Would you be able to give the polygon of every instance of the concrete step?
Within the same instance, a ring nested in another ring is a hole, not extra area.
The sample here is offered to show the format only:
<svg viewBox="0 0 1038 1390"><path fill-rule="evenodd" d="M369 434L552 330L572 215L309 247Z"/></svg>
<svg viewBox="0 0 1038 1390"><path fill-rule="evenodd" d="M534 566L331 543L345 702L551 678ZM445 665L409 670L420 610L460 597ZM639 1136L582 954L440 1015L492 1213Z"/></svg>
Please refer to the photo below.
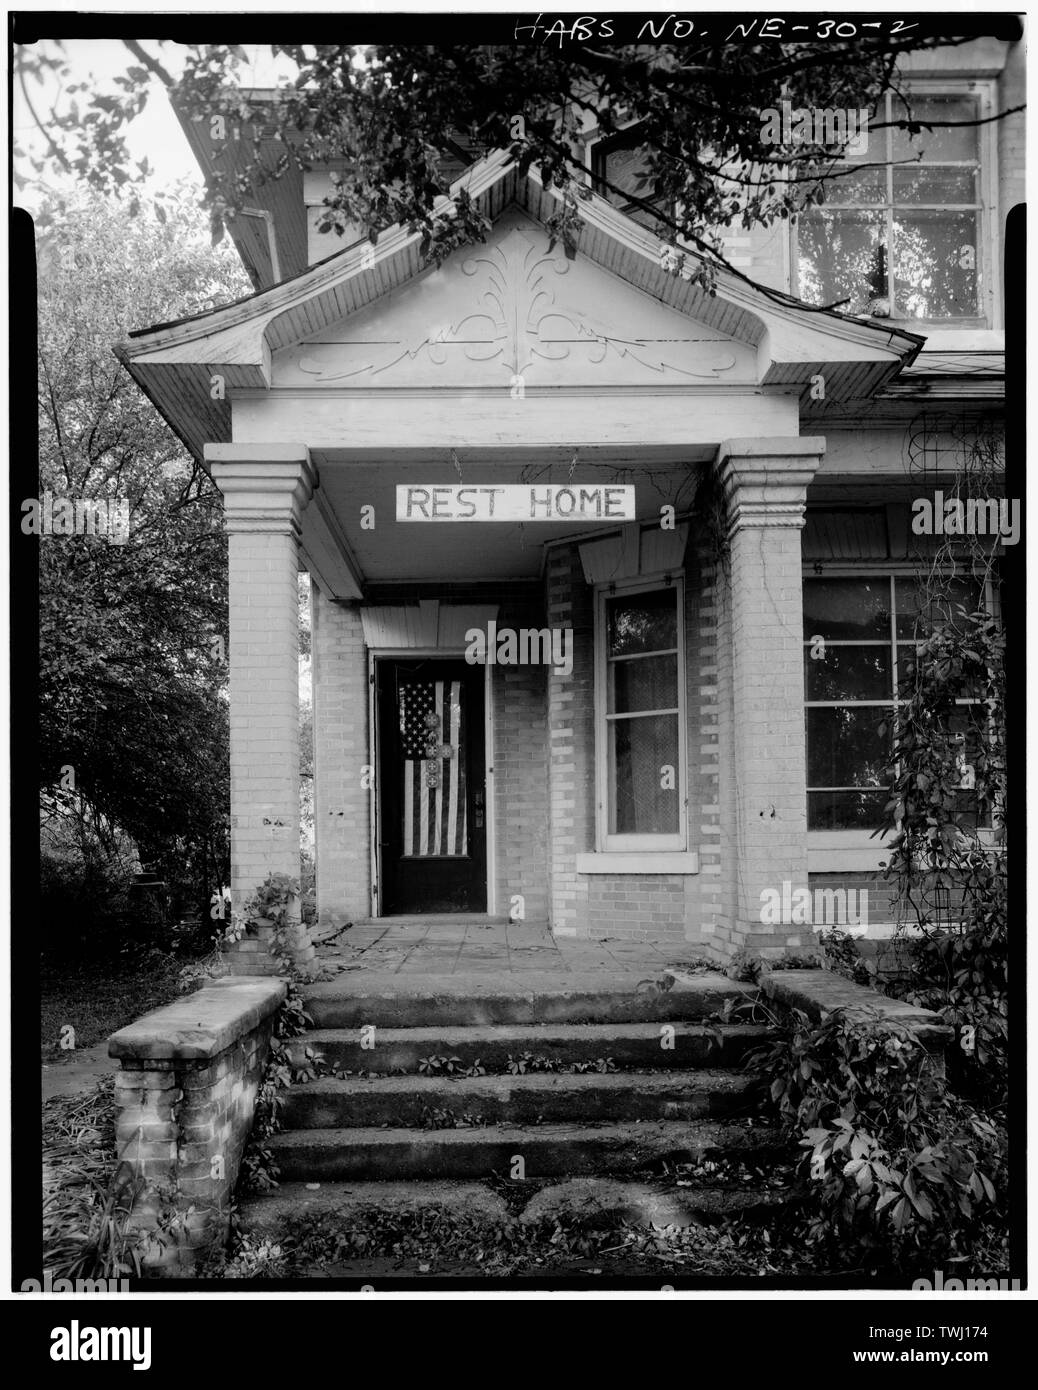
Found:
<svg viewBox="0 0 1038 1390"><path fill-rule="evenodd" d="M482 975L433 975L357 971L333 981L304 986L303 995L306 1009L316 1028L355 1028L371 1025L382 1028L475 1027L499 1024L600 1023L700 1021L718 1012L727 1002L751 999L756 990L719 974L676 977L663 971L660 976L670 987L660 990L657 980L634 971L534 972L489 971Z"/></svg>
<svg viewBox="0 0 1038 1390"><path fill-rule="evenodd" d="M282 1179L315 1182L327 1180L477 1178L512 1175L520 1158L526 1178L630 1174L660 1172L665 1162L697 1163L708 1157L741 1157L763 1162L783 1151L778 1132L749 1121L682 1120L594 1125L548 1124L526 1127L505 1124L474 1128L427 1130L370 1127L287 1130L272 1136L268 1142Z"/></svg>
<svg viewBox="0 0 1038 1390"><path fill-rule="evenodd" d="M731 1071L700 1070L692 1072L546 1074L470 1077L407 1077L324 1079L291 1087L284 1095L280 1121L286 1129L312 1129L370 1127L382 1125L414 1127L466 1124L533 1124L542 1121L569 1121L674 1120L749 1113L757 1098L747 1079Z"/></svg>
<svg viewBox="0 0 1038 1390"><path fill-rule="evenodd" d="M375 1046L363 1047L360 1029L317 1028L290 1042L289 1049L295 1066L304 1065L307 1049L337 1071L417 1074L420 1060L433 1056L457 1057L465 1067L480 1062L488 1071L503 1072L511 1058L527 1053L535 1057L557 1058L565 1064L611 1058L619 1068L668 1069L739 1066L749 1051L774 1039L775 1030L760 1025L706 1025L680 1022L668 1024L628 1022L608 1024L515 1024L475 1027L378 1028L368 1038Z"/></svg>
<svg viewBox="0 0 1038 1390"><path fill-rule="evenodd" d="M224 953L223 960L228 974L235 976L273 976L280 973L277 961L263 954L255 953L240 954L233 951Z"/></svg>
<svg viewBox="0 0 1038 1390"><path fill-rule="evenodd" d="M302 1183L284 1182L274 1191L244 1198L239 1207L240 1228L275 1240L283 1235L287 1222L303 1216L318 1220L324 1229L350 1231L372 1214L408 1216L425 1212L440 1212L493 1229L508 1228L519 1222L526 1225L561 1216L579 1217L596 1226L611 1219L641 1226L680 1227L784 1205L791 1195L785 1187L770 1189L699 1184L676 1186L671 1180L639 1181L628 1179L585 1177L530 1184L530 1196L518 1211L494 1187L482 1182L439 1180L417 1183L406 1181L378 1181Z"/></svg>
<svg viewBox="0 0 1038 1390"><path fill-rule="evenodd" d="M371 932L377 930L398 932L401 928L416 927L433 931L445 927L458 927L471 928L491 926L508 926L511 920L507 915L479 913L455 913L427 914L406 914L377 918L356 918L347 929Z"/></svg>

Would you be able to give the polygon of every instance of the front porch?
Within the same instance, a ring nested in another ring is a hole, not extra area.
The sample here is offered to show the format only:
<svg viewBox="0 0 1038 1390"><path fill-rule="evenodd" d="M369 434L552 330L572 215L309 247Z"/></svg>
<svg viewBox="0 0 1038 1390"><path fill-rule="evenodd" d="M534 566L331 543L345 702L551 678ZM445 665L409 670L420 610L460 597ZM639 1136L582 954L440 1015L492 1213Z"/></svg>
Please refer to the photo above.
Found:
<svg viewBox="0 0 1038 1390"><path fill-rule="evenodd" d="M495 154L466 174L468 191L494 224L486 245L459 251L438 268L421 264L417 238L399 227L237 305L138 335L123 360L211 472L224 497L229 541L232 891L240 905L270 873L298 877L297 569L309 572L313 608L316 856L319 929L410 915L471 915L456 952L448 922L409 945L404 924L367 943L401 977L447 961L451 970L526 970L543 950L553 969L569 969L569 941L599 970L621 956L649 965L691 954L725 962L742 947L771 956L810 946L810 933L761 921L762 894L807 883L801 527L827 440L799 432L810 401L861 402L910 362L922 340L887 328L812 312L721 275L714 296L681 278L655 237L594 196L581 205L581 252L571 261L545 234L558 195ZM473 659L471 636L505 629L541 635L551 658ZM473 499L533 485L567 494L555 516L542 498L502 517L476 508ZM313 944L300 924L289 943L296 965L312 969ZM477 921L487 913L515 924L491 946ZM619 518L600 500L606 487L634 496ZM595 514L577 514L582 496L594 500Z"/></svg>
<svg viewBox="0 0 1038 1390"><path fill-rule="evenodd" d="M433 918L411 921L390 918L334 931L317 944L316 958L322 979L334 978L357 971L370 971L379 975L418 976L428 984L430 977L470 978L480 976L521 987L533 973L567 978L588 973L618 975L633 972L643 979L658 980L668 968L692 965L698 960L693 948L632 942L621 938L583 939L553 935L548 925L511 922L470 925L463 919L445 923Z"/></svg>

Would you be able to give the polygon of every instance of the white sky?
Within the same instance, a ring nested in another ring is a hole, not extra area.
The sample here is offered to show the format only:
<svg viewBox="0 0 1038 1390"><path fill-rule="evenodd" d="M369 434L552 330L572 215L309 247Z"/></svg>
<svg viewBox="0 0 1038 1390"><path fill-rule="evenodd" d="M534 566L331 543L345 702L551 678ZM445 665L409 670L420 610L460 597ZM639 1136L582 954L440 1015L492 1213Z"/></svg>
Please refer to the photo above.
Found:
<svg viewBox="0 0 1038 1390"><path fill-rule="evenodd" d="M154 171L149 186L167 186L186 176L202 190L198 167L161 82L154 78L149 86L150 98L142 113L124 129L133 159L147 158ZM102 91L114 91L113 78L138 61L118 40L78 40L66 43L66 57L71 67L71 82L88 81ZM14 140L49 162L45 180L53 188L69 188L74 182L49 156L44 138L39 134L28 111L19 81L12 81ZM275 86L279 79L294 77L296 69L285 59L273 60L267 45L245 45L250 63L241 67L238 80L245 86ZM41 86L30 80L27 85L30 102L42 120L62 95L56 81ZM143 46L157 57L174 77L178 75L183 63L183 52L173 43L161 47L141 41ZM27 188L16 191L16 203L34 211L39 201L38 191ZM89 92L76 94L82 109L89 98Z"/></svg>

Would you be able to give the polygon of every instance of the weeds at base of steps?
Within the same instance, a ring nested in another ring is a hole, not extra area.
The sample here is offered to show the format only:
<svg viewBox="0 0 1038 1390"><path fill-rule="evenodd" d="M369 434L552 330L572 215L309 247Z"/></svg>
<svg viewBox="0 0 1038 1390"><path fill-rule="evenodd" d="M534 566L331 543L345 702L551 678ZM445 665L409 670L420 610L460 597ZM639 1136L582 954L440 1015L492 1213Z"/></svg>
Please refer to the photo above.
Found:
<svg viewBox="0 0 1038 1390"><path fill-rule="evenodd" d="M336 1228L324 1214L287 1218L276 1236L241 1233L229 1257L212 1259L202 1277L252 1279L318 1278L334 1276L335 1268L366 1260L387 1259L398 1262L404 1273L470 1272L490 1276L543 1273L576 1261L613 1260L644 1267L647 1275L663 1270L716 1277L786 1275L816 1271L813 1253L788 1241L781 1218L767 1225L757 1216L681 1227L636 1225L608 1214L552 1216L535 1221L504 1220L495 1223L440 1207L404 1212L373 1209L351 1218L349 1227Z"/></svg>

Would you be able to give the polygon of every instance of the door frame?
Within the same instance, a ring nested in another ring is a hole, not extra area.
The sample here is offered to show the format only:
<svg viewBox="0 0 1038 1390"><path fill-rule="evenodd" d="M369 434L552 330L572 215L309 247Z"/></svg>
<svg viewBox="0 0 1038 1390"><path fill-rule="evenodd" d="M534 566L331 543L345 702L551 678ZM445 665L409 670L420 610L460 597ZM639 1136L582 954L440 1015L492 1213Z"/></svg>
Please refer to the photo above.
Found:
<svg viewBox="0 0 1038 1390"><path fill-rule="evenodd" d="M381 808L378 781L380 758L375 663L380 660L420 658L451 660L464 659L466 647L381 647L368 649L368 696L369 746L372 750L371 765L372 774L369 795L370 885L370 912L373 919L381 918L379 848ZM492 666L487 662L484 666L484 752L486 788L486 833L487 915L496 915L496 805L494 769Z"/></svg>

